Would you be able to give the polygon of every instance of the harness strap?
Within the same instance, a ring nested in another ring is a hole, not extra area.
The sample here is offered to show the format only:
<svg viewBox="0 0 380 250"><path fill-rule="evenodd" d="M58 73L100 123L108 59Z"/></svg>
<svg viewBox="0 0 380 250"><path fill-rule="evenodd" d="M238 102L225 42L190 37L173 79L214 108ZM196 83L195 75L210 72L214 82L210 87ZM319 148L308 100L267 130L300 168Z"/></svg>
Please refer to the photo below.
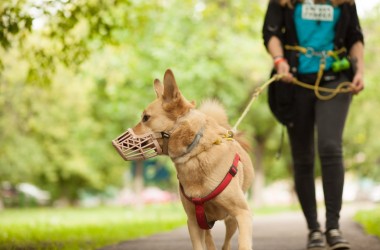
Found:
<svg viewBox="0 0 380 250"><path fill-rule="evenodd" d="M192 198L186 195L184 191L183 187L180 183L180 188L181 192L184 196L184 197L195 205L195 211L198 224L201 229L207 230L211 229L214 225L215 221L208 221L206 216L204 207L204 203L216 197L217 196L228 186L232 179L237 173L238 169L237 169L240 158L240 156L236 153L234 158L233 163L226 175L220 184L210 193L204 197L202 198Z"/></svg>
<svg viewBox="0 0 380 250"><path fill-rule="evenodd" d="M315 54L313 53L317 53L318 54L322 52L318 52L314 51L314 49L310 47L304 47L296 45L286 45L284 46L286 50L293 50L298 51L306 55L312 56ZM348 50L344 47L341 48L336 50L332 50L326 51L326 55L329 56L331 56L335 58L340 54L348 52L346 51Z"/></svg>

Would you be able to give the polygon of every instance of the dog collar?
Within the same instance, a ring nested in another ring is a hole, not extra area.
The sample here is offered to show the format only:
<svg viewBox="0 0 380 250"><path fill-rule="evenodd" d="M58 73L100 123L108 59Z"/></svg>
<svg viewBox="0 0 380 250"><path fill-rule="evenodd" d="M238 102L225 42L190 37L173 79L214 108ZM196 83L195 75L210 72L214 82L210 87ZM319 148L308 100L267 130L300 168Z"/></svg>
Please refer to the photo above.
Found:
<svg viewBox="0 0 380 250"><path fill-rule="evenodd" d="M202 127L197 133L194 138L194 139L190 145L189 144L185 153L186 154L190 152L192 150L198 145L200 140L203 135L204 127Z"/></svg>
<svg viewBox="0 0 380 250"><path fill-rule="evenodd" d="M188 145L185 152L178 156L172 157L172 159L177 159L184 156L192 151L199 143L201 138L203 137L204 127L202 127L196 134L194 137L193 141Z"/></svg>
<svg viewBox="0 0 380 250"><path fill-rule="evenodd" d="M240 158L240 156L236 153L234 158L233 163L226 175L220 184L210 193L204 197L202 198L192 198L186 195L184 191L183 187L180 182L180 190L184 197L195 205L195 210L197 222L200 228L206 230L207 230L211 229L214 225L215 221L208 221L206 216L204 207L204 203L216 197L228 186L232 179L237 173L238 169L237 169Z"/></svg>

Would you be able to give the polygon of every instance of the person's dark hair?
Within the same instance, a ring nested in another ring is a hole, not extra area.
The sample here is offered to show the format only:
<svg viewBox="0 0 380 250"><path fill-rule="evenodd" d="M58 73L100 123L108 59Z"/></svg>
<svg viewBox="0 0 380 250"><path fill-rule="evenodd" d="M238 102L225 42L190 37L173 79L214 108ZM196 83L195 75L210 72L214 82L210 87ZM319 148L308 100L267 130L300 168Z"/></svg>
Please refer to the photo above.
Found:
<svg viewBox="0 0 380 250"><path fill-rule="evenodd" d="M294 8L293 7L296 2L304 2L304 0L279 0L279 1L282 6L286 6L290 8ZM339 5L346 3L354 4L355 2L355 0L332 0L332 4L336 6ZM314 1L316 4L321 3L325 3L328 1L324 0L314 0Z"/></svg>

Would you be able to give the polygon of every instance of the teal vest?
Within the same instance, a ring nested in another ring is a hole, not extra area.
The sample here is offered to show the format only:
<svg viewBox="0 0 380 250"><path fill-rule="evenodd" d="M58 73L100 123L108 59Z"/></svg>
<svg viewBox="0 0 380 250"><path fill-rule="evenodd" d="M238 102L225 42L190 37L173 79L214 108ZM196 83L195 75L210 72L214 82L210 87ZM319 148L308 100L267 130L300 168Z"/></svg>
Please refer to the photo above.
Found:
<svg viewBox="0 0 380 250"><path fill-rule="evenodd" d="M328 51L334 49L335 27L341 13L340 7L334 7L330 4L314 4L309 1L305 1L305 3L299 3L295 5L294 18L297 36L300 46L307 48L311 48L316 52ZM318 72L321 58L321 55L310 55L309 53L306 55L301 53L299 58L298 73L305 74ZM330 70L334 59L330 57L326 57L326 70Z"/></svg>

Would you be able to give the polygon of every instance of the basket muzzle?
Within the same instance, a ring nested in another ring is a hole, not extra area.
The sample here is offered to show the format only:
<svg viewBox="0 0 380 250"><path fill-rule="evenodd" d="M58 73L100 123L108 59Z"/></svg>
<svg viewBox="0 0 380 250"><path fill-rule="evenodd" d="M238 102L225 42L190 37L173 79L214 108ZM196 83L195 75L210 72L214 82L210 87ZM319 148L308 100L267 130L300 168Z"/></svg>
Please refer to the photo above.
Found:
<svg viewBox="0 0 380 250"><path fill-rule="evenodd" d="M159 138L166 138L164 133L153 133L151 132L140 135L136 135L130 127L128 130L112 141L113 145L124 160L130 161L135 160L144 160L159 155L163 153L163 151L157 140Z"/></svg>

